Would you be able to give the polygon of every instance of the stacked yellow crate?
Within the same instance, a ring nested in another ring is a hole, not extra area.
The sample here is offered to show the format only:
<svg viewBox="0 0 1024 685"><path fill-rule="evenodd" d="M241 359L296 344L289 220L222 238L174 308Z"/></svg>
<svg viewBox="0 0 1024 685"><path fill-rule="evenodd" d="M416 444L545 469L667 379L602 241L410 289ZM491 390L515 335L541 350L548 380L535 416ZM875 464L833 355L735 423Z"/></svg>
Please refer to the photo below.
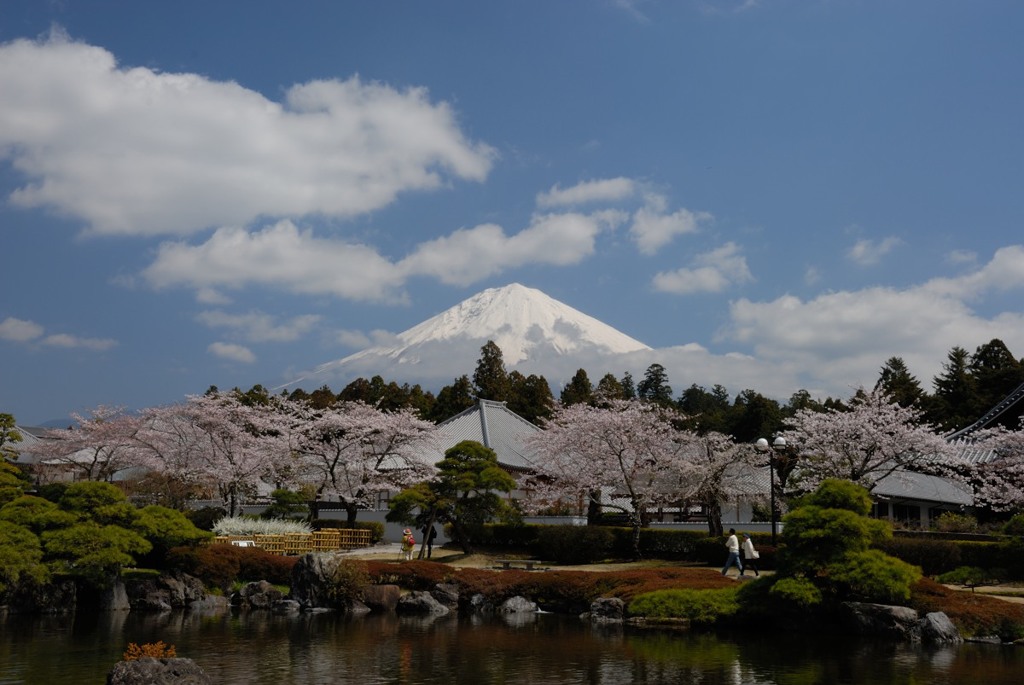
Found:
<svg viewBox="0 0 1024 685"><path fill-rule="evenodd" d="M266 534L268 535L256 535L256 545L268 552L276 554L284 554L284 535Z"/></svg>
<svg viewBox="0 0 1024 685"><path fill-rule="evenodd" d="M339 529L327 528L329 529L318 530L313 533L313 546L315 551L331 551L339 549L341 536Z"/></svg>
<svg viewBox="0 0 1024 685"><path fill-rule="evenodd" d="M312 538L311 534L307 533L289 533L284 535L285 541L284 545L285 549L284 554L302 554L313 551Z"/></svg>
<svg viewBox="0 0 1024 685"><path fill-rule="evenodd" d="M363 529L344 529L340 531L339 547L343 549L354 549L369 546L371 538L371 531Z"/></svg>

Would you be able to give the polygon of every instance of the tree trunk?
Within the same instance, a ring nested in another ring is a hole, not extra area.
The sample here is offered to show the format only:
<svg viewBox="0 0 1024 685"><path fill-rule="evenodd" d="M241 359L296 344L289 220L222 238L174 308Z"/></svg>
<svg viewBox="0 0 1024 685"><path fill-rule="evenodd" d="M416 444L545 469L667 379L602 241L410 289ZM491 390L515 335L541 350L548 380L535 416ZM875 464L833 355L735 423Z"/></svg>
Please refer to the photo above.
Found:
<svg viewBox="0 0 1024 685"><path fill-rule="evenodd" d="M358 512L358 508L356 504L347 502L344 506L346 513L346 526L354 529Z"/></svg>
<svg viewBox="0 0 1024 685"><path fill-rule="evenodd" d="M420 560L424 559L425 553L427 549L430 533L431 533L436 522L436 511L432 510L429 516L428 521L423 530L423 538L418 557Z"/></svg>
<svg viewBox="0 0 1024 685"><path fill-rule="evenodd" d="M722 522L722 512L720 502L715 498L705 503L705 507L707 511L709 537L721 537L725 534Z"/></svg>
<svg viewBox="0 0 1024 685"><path fill-rule="evenodd" d="M457 520L452 520L453 529L457 536L461 547L466 554L473 554L474 551L471 545L469 537L463 525Z"/></svg>
<svg viewBox="0 0 1024 685"><path fill-rule="evenodd" d="M591 491L588 496L587 519L588 525L599 525L602 513L602 506L600 502L601 495L600 491Z"/></svg>

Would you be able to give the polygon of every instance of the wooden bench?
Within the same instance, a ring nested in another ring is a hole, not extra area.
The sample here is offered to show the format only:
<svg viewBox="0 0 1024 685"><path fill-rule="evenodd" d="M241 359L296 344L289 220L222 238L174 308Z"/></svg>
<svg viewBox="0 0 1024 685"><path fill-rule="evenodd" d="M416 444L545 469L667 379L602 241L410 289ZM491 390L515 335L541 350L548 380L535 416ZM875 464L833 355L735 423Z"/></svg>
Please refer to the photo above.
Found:
<svg viewBox="0 0 1024 685"><path fill-rule="evenodd" d="M520 565L529 571L535 570L541 562L539 560L527 559L499 559L495 562L500 565L503 570L509 570Z"/></svg>

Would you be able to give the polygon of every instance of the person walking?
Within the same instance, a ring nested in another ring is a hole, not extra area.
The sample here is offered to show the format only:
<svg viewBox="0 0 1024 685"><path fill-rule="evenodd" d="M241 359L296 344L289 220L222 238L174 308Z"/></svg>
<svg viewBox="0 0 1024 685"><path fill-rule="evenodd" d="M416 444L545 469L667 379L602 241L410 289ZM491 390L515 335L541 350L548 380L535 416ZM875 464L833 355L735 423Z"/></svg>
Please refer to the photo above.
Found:
<svg viewBox="0 0 1024 685"><path fill-rule="evenodd" d="M742 556L742 564L740 576L744 576L745 568L749 567L753 569L755 576L759 576L759 571L755 562L759 557L759 553L755 548L749 533L743 533L744 540L741 546Z"/></svg>
<svg viewBox="0 0 1024 685"><path fill-rule="evenodd" d="M735 529L730 528L728 537L726 543L726 547L728 554L726 563L721 572L726 577L728 569L735 564L741 576L743 572L743 566L740 557L740 546Z"/></svg>
<svg viewBox="0 0 1024 685"><path fill-rule="evenodd" d="M426 549L426 555L427 559L430 559L432 554L432 546L437 534L436 525L432 524L426 527L423 530Z"/></svg>
<svg viewBox="0 0 1024 685"><path fill-rule="evenodd" d="M412 559L412 554L416 543L413 535L411 529L407 528L403 530L403 535L401 543L402 558L407 561Z"/></svg>

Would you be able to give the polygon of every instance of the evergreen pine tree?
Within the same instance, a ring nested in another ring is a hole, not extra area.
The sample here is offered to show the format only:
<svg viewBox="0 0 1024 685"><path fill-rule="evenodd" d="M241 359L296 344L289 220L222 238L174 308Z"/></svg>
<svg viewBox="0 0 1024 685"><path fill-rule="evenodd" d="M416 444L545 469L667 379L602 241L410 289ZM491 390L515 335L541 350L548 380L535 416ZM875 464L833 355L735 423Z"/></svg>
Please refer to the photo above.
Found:
<svg viewBox="0 0 1024 685"><path fill-rule="evenodd" d="M943 365L943 372L933 379L934 394L926 407L926 419L931 423L947 431L951 431L966 427L979 417L984 410L981 405L981 399L978 393L976 381L970 370L971 358L966 349L955 345L947 355L947 360Z"/></svg>
<svg viewBox="0 0 1024 685"><path fill-rule="evenodd" d="M668 382L667 372L661 364L653 363L647 368L643 380L637 385L637 396L647 401L666 406L673 404L673 391Z"/></svg>
<svg viewBox="0 0 1024 685"><path fill-rule="evenodd" d="M507 401L510 387L509 378L503 362L503 354L500 348L492 341L488 341L481 349L481 356L477 364L473 377L473 384L478 398L496 401Z"/></svg>
<svg viewBox="0 0 1024 685"><path fill-rule="evenodd" d="M875 385L875 389L883 389L889 397L903 407L919 406L925 395L918 380L910 372L902 358L894 356L888 359L881 370L879 378Z"/></svg>
<svg viewBox="0 0 1024 685"><path fill-rule="evenodd" d="M592 402L594 390L586 371L580 367L570 381L563 389L560 395L560 400L563 405L568 405L580 403L588 403Z"/></svg>

